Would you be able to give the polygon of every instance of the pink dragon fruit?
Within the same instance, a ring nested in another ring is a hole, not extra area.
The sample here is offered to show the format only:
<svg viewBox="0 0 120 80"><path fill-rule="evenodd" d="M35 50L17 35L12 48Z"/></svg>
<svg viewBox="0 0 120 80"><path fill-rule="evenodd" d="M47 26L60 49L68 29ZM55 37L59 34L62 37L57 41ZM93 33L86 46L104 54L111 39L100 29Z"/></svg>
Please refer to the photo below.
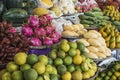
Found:
<svg viewBox="0 0 120 80"><path fill-rule="evenodd" d="M47 34L51 34L54 30L55 32L55 27L51 27L47 26L45 28Z"/></svg>
<svg viewBox="0 0 120 80"><path fill-rule="evenodd" d="M13 27L11 27L9 31L12 33L16 33L18 31Z"/></svg>
<svg viewBox="0 0 120 80"><path fill-rule="evenodd" d="M60 37L61 39L61 34L59 32L55 32L51 35L50 36L50 37L54 43L55 43L59 42Z"/></svg>
<svg viewBox="0 0 120 80"><path fill-rule="evenodd" d="M48 22L51 23L52 21L52 17L48 14L45 15L45 16Z"/></svg>
<svg viewBox="0 0 120 80"><path fill-rule="evenodd" d="M51 38L47 37L46 36L43 40L43 44L49 46L53 44L53 42Z"/></svg>
<svg viewBox="0 0 120 80"><path fill-rule="evenodd" d="M22 28L21 32L23 32L21 33L27 37L29 37L33 35L33 30L28 26L30 25L25 24Z"/></svg>
<svg viewBox="0 0 120 80"><path fill-rule="evenodd" d="M40 38L36 38L34 37L30 39L30 43L28 43L32 46L41 46L42 44L42 42L38 39Z"/></svg>
<svg viewBox="0 0 120 80"><path fill-rule="evenodd" d="M29 17L28 21L32 29L33 28L38 28L39 26L39 19L36 17L32 15L32 16Z"/></svg>
<svg viewBox="0 0 120 80"><path fill-rule="evenodd" d="M44 16L39 16L39 23L41 27L46 26L48 24L47 21L46 17Z"/></svg>

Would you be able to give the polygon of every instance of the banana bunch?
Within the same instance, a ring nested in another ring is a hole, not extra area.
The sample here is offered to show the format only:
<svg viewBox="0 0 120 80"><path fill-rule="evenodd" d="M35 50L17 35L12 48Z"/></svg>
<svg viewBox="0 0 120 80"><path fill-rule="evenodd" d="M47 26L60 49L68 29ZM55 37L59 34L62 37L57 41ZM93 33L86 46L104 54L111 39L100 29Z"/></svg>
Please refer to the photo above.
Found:
<svg viewBox="0 0 120 80"><path fill-rule="evenodd" d="M104 38L106 42L106 46L113 49L114 48L120 48L120 33L115 26L114 26L110 24L112 23L108 24L100 28L99 32L101 33Z"/></svg>
<svg viewBox="0 0 120 80"><path fill-rule="evenodd" d="M104 15L112 17L111 18L111 20L115 20L120 21L120 12L117 10L119 9L117 9L113 6L108 6L104 9L103 13Z"/></svg>

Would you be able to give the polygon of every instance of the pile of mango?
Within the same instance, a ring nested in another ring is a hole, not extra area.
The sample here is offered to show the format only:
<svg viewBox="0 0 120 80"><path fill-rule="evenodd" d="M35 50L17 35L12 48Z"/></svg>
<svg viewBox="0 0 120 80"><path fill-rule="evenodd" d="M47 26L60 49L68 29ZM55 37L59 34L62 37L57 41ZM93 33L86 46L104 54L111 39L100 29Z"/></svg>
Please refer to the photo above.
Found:
<svg viewBox="0 0 120 80"><path fill-rule="evenodd" d="M111 20L115 21L114 20L120 21L120 12L117 10L119 9L117 9L113 6L107 6L104 10L104 12L103 10L104 15L111 17Z"/></svg>
<svg viewBox="0 0 120 80"><path fill-rule="evenodd" d="M86 12L83 14L79 16L80 20L81 20L80 23L84 25L86 27L94 26L97 27L101 27L99 26L104 25L108 23L109 23L109 17L108 16L104 16L103 13L100 8L94 8L90 11Z"/></svg>
<svg viewBox="0 0 120 80"><path fill-rule="evenodd" d="M114 48L120 48L120 33L117 28L110 23L100 28L99 32L101 33L104 38L106 42L106 46L113 49Z"/></svg>

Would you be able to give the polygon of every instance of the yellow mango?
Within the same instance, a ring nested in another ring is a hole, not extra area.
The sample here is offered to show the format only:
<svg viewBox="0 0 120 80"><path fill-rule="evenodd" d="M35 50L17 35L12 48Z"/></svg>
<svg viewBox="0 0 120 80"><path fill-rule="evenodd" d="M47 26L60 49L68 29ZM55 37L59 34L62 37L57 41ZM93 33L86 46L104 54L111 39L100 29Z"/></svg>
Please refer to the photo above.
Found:
<svg viewBox="0 0 120 80"><path fill-rule="evenodd" d="M106 41L106 46L109 47L109 41Z"/></svg>
<svg viewBox="0 0 120 80"><path fill-rule="evenodd" d="M111 44L110 42L110 48L112 49L116 47L116 44L114 40Z"/></svg>
<svg viewBox="0 0 120 80"><path fill-rule="evenodd" d="M111 37L110 42L110 43L115 42L115 37Z"/></svg>
<svg viewBox="0 0 120 80"><path fill-rule="evenodd" d="M109 41L111 39L111 35L110 35L106 37L105 36L105 41Z"/></svg>

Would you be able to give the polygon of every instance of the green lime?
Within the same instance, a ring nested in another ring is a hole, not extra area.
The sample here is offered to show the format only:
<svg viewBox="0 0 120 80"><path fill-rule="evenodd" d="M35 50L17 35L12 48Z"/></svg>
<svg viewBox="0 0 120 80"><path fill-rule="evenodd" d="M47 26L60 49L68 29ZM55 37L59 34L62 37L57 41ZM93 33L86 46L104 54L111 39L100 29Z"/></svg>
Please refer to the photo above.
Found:
<svg viewBox="0 0 120 80"><path fill-rule="evenodd" d="M96 77L95 80L102 80L102 78L98 77Z"/></svg>
<svg viewBox="0 0 120 80"><path fill-rule="evenodd" d="M99 75L102 77L105 77L106 75L107 74L103 72Z"/></svg>
<svg viewBox="0 0 120 80"><path fill-rule="evenodd" d="M8 71L6 69L2 69L0 72L0 79L4 73Z"/></svg>
<svg viewBox="0 0 120 80"><path fill-rule="evenodd" d="M72 64L72 57L70 56L66 56L64 59L64 64L67 65L68 65Z"/></svg>
<svg viewBox="0 0 120 80"><path fill-rule="evenodd" d="M110 76L112 76L112 72L110 71L108 71L107 75Z"/></svg>
<svg viewBox="0 0 120 80"><path fill-rule="evenodd" d="M32 69L27 69L29 70L24 71L23 76L24 76L24 80L36 80L38 76L38 72L37 74L36 70Z"/></svg>
<svg viewBox="0 0 120 80"><path fill-rule="evenodd" d="M12 74L12 79L15 80L23 80L23 76L21 71L14 71Z"/></svg>
<svg viewBox="0 0 120 80"><path fill-rule="evenodd" d="M77 47L77 43L75 42L69 42L70 48L76 49Z"/></svg>
<svg viewBox="0 0 120 80"><path fill-rule="evenodd" d="M54 74L51 74L50 76L50 80L58 80L58 75Z"/></svg>
<svg viewBox="0 0 120 80"><path fill-rule="evenodd" d="M45 79L41 76L40 76L36 79L39 80L43 80Z"/></svg>
<svg viewBox="0 0 120 80"><path fill-rule="evenodd" d="M72 73L74 70L75 72L75 68L74 65L69 65L67 68L68 71Z"/></svg>
<svg viewBox="0 0 120 80"><path fill-rule="evenodd" d="M27 59L27 63L31 65L35 64L38 60L38 59L37 55L33 54L29 54L31 55L28 55Z"/></svg>
<svg viewBox="0 0 120 80"><path fill-rule="evenodd" d="M76 71L80 70L82 72L81 68L78 64L76 67L75 65L75 69Z"/></svg>
<svg viewBox="0 0 120 80"><path fill-rule="evenodd" d="M118 78L114 75L112 75L111 78L111 80L116 80Z"/></svg>
<svg viewBox="0 0 120 80"><path fill-rule="evenodd" d="M65 65L59 65L57 68L58 73L62 75L63 74L67 71L67 69Z"/></svg>
<svg viewBox="0 0 120 80"><path fill-rule="evenodd" d="M54 65L57 66L63 64L63 60L60 58L56 58L54 61Z"/></svg>
<svg viewBox="0 0 120 80"><path fill-rule="evenodd" d="M104 79L106 80L110 80L110 77L109 76L105 76Z"/></svg>
<svg viewBox="0 0 120 80"><path fill-rule="evenodd" d="M57 56L56 51L51 51L48 55L51 59L55 59Z"/></svg>
<svg viewBox="0 0 120 80"><path fill-rule="evenodd" d="M64 58L66 54L64 51L60 50L57 52L57 56L61 58Z"/></svg>
<svg viewBox="0 0 120 80"><path fill-rule="evenodd" d="M25 64L21 65L20 69L22 72L26 70L31 68L32 67L28 64Z"/></svg>
<svg viewBox="0 0 120 80"><path fill-rule="evenodd" d="M69 50L69 55L72 57L76 55L76 50L72 48Z"/></svg>
<svg viewBox="0 0 120 80"><path fill-rule="evenodd" d="M53 64L53 60L50 58L48 58L48 64Z"/></svg>
<svg viewBox="0 0 120 80"><path fill-rule="evenodd" d="M116 70L113 68L110 70L114 73Z"/></svg>

